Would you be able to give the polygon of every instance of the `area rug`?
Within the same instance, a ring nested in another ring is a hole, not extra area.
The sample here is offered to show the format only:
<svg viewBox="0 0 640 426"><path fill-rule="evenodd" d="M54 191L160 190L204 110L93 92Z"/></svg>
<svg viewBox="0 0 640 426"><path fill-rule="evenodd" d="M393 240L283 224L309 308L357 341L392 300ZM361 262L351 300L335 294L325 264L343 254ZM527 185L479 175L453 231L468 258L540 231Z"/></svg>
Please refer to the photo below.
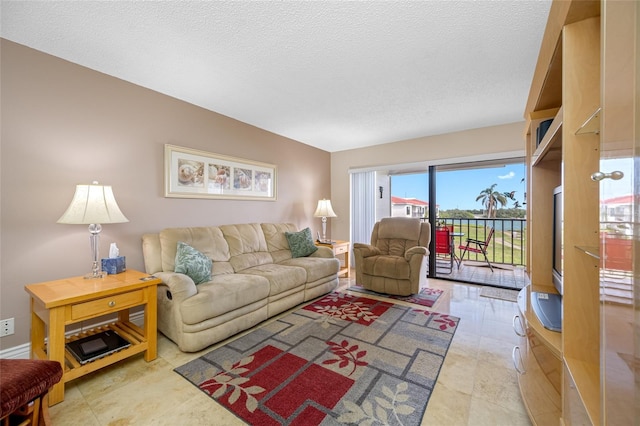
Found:
<svg viewBox="0 0 640 426"><path fill-rule="evenodd" d="M517 298L519 291L515 290L504 289L492 287L482 287L479 295L483 297L499 299L508 301L517 302Z"/></svg>
<svg viewBox="0 0 640 426"><path fill-rule="evenodd" d="M358 285L351 285L347 290L360 292L367 294L380 296L412 303L428 307L432 307L436 302L443 292L443 290L430 288L423 288L419 294L407 296L398 296L379 293L366 289Z"/></svg>
<svg viewBox="0 0 640 426"><path fill-rule="evenodd" d="M259 425L379 424L419 425L460 318L421 309L415 309L385 301L334 292L257 329L174 370L248 424Z"/></svg>

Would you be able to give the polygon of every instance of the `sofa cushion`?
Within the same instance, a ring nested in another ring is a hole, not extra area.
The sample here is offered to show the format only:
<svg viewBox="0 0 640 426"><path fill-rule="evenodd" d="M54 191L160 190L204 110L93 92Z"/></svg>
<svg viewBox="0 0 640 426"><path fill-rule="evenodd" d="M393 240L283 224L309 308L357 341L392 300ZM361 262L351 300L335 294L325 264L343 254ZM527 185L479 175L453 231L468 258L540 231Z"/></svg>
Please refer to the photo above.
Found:
<svg viewBox="0 0 640 426"><path fill-rule="evenodd" d="M199 285L197 294L185 300L179 307L184 324L196 324L227 313L267 298L269 294L270 285L267 279L258 275L228 274L213 277L211 281Z"/></svg>
<svg viewBox="0 0 640 426"><path fill-rule="evenodd" d="M280 264L288 266L294 266L304 268L307 275L306 279L307 283L314 282L322 278L336 274L337 274L340 268L340 262L338 258L302 257L300 258L294 258L282 261Z"/></svg>
<svg viewBox="0 0 640 426"><path fill-rule="evenodd" d="M318 250L317 246L314 243L310 228L308 227L298 232L285 232L285 236L287 239L291 252L293 258L304 257L308 256Z"/></svg>
<svg viewBox="0 0 640 426"><path fill-rule="evenodd" d="M270 287L269 296L276 295L283 292L291 290L299 286L303 286L306 282L307 278L305 269L300 267L282 265L280 264L265 264L243 270L240 275L257 275L268 279Z"/></svg>
<svg viewBox="0 0 640 426"><path fill-rule="evenodd" d="M298 231L297 226L291 223L263 223L261 226L267 243L268 249L272 256L274 263L279 263L284 260L291 259L291 251L286 237L285 236L285 232L294 232Z"/></svg>
<svg viewBox="0 0 640 426"><path fill-rule="evenodd" d="M229 247L230 258L229 261L236 273L255 266L272 263L273 259L269 253L266 241L262 229L259 224L240 224L238 225L222 225L220 228Z"/></svg>
<svg viewBox="0 0 640 426"><path fill-rule="evenodd" d="M212 275L233 273L234 271L229 262L230 258L229 247L219 227L189 227L187 228L169 228L165 229L159 233L159 240L161 251L162 270L166 272L175 271L175 261L177 249L177 243L181 241L189 245L204 254L213 261Z"/></svg>
<svg viewBox="0 0 640 426"><path fill-rule="evenodd" d="M195 284L199 284L211 280L212 261L205 255L194 248L183 242L178 242L175 263L175 272L185 274L192 278Z"/></svg>

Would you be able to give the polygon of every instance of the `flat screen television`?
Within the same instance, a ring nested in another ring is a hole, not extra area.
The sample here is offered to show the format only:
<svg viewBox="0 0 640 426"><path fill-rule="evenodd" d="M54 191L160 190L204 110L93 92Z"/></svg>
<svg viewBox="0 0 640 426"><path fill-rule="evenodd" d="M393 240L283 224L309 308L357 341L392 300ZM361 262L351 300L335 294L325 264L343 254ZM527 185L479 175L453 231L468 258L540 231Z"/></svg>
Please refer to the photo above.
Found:
<svg viewBox="0 0 640 426"><path fill-rule="evenodd" d="M554 286L561 296L563 293L563 234L562 230L563 226L563 209L562 186L557 186L553 192L553 233L552 266L553 282Z"/></svg>

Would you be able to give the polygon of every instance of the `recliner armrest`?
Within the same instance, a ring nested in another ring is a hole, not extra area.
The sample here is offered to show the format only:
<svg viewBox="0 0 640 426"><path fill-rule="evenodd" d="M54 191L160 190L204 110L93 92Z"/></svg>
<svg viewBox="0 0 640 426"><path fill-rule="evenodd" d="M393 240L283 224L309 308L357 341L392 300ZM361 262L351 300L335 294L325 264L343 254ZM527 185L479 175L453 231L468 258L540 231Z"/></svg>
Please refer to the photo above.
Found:
<svg viewBox="0 0 640 426"><path fill-rule="evenodd" d="M154 275L163 281L160 285L167 286L171 295L170 299L178 303L198 293L195 283L190 277L184 274L172 272L156 272Z"/></svg>
<svg viewBox="0 0 640 426"><path fill-rule="evenodd" d="M308 257L312 257L329 258L334 258L335 256L333 251L331 248L324 246L318 246L318 250L317 250Z"/></svg>
<svg viewBox="0 0 640 426"><path fill-rule="evenodd" d="M414 246L406 251L404 256L407 261L409 261L412 256L417 254L420 255L427 255L429 254L429 250L425 247L419 246Z"/></svg>
<svg viewBox="0 0 640 426"><path fill-rule="evenodd" d="M360 243L355 243L354 242L353 247L354 252L357 251L363 256L361 257L367 257L380 255L382 254L380 250L376 247L368 244Z"/></svg>

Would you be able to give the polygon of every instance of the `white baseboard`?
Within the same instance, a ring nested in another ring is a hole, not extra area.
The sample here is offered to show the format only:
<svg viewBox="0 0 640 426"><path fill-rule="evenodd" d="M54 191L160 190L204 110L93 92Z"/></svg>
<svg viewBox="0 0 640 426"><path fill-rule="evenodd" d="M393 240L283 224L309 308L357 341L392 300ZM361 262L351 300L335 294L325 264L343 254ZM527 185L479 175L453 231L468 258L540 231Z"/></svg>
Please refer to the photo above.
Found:
<svg viewBox="0 0 640 426"><path fill-rule="evenodd" d="M30 342L6 349L0 351L0 359L30 359L31 344ZM140 311L130 315L130 321L139 326L142 326L144 321L144 312ZM79 333L82 329L78 328L65 333L69 336ZM96 327L108 324L112 322L112 320L99 323L95 325Z"/></svg>
<svg viewBox="0 0 640 426"><path fill-rule="evenodd" d="M17 346L5 349L0 352L0 359L30 359L30 343L24 343L24 344Z"/></svg>

